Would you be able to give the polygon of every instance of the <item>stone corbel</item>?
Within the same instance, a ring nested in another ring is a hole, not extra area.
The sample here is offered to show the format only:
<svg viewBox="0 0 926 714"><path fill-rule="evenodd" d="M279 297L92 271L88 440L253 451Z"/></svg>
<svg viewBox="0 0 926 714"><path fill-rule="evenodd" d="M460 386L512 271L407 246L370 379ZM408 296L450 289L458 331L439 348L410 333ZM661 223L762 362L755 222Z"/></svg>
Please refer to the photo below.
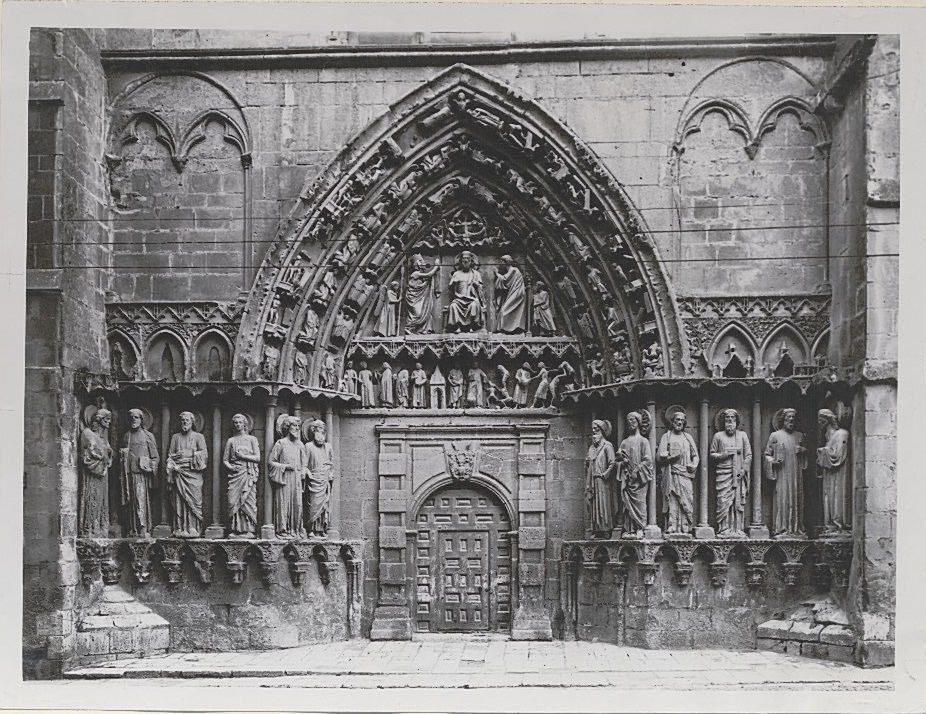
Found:
<svg viewBox="0 0 926 714"><path fill-rule="evenodd" d="M766 574L767 565L763 562L750 562L746 564L746 582L748 587L759 587L764 583Z"/></svg>
<svg viewBox="0 0 926 714"><path fill-rule="evenodd" d="M206 542L192 542L188 546L193 556L193 564L202 583L209 584L213 581L214 575L214 562L215 550L213 544Z"/></svg>
<svg viewBox="0 0 926 714"><path fill-rule="evenodd" d="M247 565L245 561L245 555L250 545L246 543L235 543L223 543L221 546L227 557L227 568L234 584L240 584L244 581L247 570Z"/></svg>
<svg viewBox="0 0 926 714"><path fill-rule="evenodd" d="M678 561L674 565L674 573L676 582L678 585L683 587L688 586L693 570L693 565L689 562Z"/></svg>
<svg viewBox="0 0 926 714"><path fill-rule="evenodd" d="M716 587L722 587L726 585L727 581L729 566L727 562L723 561L724 562L714 562L710 564L709 569L711 584Z"/></svg>
<svg viewBox="0 0 926 714"><path fill-rule="evenodd" d="M263 584L268 587L277 583L276 572L276 567L279 562L283 549L283 545L270 543L260 543L256 545L260 555L260 574Z"/></svg>
<svg viewBox="0 0 926 714"><path fill-rule="evenodd" d="M181 550L185 544L177 541L162 540L157 543L162 552L163 556L161 563L165 570L167 576L168 584L173 585L179 584L183 579L183 566L181 556Z"/></svg>
<svg viewBox="0 0 926 714"><path fill-rule="evenodd" d="M796 585L800 571L803 566L803 564L799 562L787 562L782 564L783 578L786 586L792 587Z"/></svg>
<svg viewBox="0 0 926 714"><path fill-rule="evenodd" d="M659 564L654 561L639 561L638 566L643 584L648 587L654 585Z"/></svg>
<svg viewBox="0 0 926 714"><path fill-rule="evenodd" d="M100 570L104 552L103 544L92 541L79 540L77 543L77 554L80 566L82 581L85 586L89 587L96 579L97 574Z"/></svg>
<svg viewBox="0 0 926 714"><path fill-rule="evenodd" d="M132 557L132 561L131 565L136 581L140 584L145 584L150 581L151 571L151 551L154 541L137 540L139 541L130 541L128 544Z"/></svg>

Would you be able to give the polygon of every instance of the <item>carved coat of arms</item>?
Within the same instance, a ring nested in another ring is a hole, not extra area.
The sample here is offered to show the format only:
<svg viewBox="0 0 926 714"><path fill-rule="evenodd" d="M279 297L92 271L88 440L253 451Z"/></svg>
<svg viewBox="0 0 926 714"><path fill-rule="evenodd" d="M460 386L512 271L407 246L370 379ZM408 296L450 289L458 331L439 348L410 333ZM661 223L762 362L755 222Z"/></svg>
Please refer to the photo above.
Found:
<svg viewBox="0 0 926 714"><path fill-rule="evenodd" d="M452 478L456 480L465 481L472 477L478 467L480 452L477 445L472 443L463 445L451 443L444 446L447 463L447 468Z"/></svg>

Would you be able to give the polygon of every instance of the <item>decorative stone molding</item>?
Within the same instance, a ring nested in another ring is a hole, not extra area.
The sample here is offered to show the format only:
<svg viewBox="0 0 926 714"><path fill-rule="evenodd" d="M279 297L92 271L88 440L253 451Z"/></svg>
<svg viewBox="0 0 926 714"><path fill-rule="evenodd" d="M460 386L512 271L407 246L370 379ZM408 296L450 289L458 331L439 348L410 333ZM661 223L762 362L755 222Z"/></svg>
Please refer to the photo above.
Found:
<svg viewBox="0 0 926 714"><path fill-rule="evenodd" d="M691 577L693 560L700 559L708 564L712 586L723 587L726 583L730 557L735 552L746 559L747 584L752 587L760 586L764 581L768 563L780 561L786 586L793 587L797 584L797 577L802 568L811 569L817 581L826 585L826 578L832 577L837 586L844 587L852 556L852 544L850 539L835 540L831 539L814 540L777 538L764 540L742 539L678 540L593 540L564 542L561 549L562 570L571 578L578 573L576 565L580 563L596 572L609 565L627 567L635 563L645 585L654 585L660 559L668 559L673 565L676 584L681 587L688 586ZM574 588L574 583L566 583L565 589Z"/></svg>
<svg viewBox="0 0 926 714"><path fill-rule="evenodd" d="M284 558L289 561L293 584L300 587L309 562L317 561L322 582L327 586L331 575L339 569L339 562L344 559L349 572L358 572L357 557L361 544L351 541L322 541L314 539L303 541L281 541L217 539L158 539L77 539L77 552L84 584L89 586L101 571L105 583L114 584L121 580L124 567L128 565L137 584L142 586L150 582L153 564L159 564L166 576L167 583L172 585L182 583L185 563L192 563L201 584L208 585L214 582L216 557L221 553L233 584L242 584L246 576L248 561L259 563L262 582L268 587L276 583L276 565ZM359 589L351 592L355 598L363 597Z"/></svg>
<svg viewBox="0 0 926 714"><path fill-rule="evenodd" d="M106 318L113 363L114 378L121 381L161 380L161 374L151 374L150 364L162 357L150 352L167 344L169 349L174 351L175 382L224 381L230 379L234 340L237 336L240 305L236 303L202 302L173 302L169 303L108 303ZM120 356L118 365L115 355L117 341L123 354L127 345L132 351L133 363L128 371L121 364L124 357ZM210 374L206 366L210 359L216 360L215 373ZM206 349L210 354L201 354Z"/></svg>

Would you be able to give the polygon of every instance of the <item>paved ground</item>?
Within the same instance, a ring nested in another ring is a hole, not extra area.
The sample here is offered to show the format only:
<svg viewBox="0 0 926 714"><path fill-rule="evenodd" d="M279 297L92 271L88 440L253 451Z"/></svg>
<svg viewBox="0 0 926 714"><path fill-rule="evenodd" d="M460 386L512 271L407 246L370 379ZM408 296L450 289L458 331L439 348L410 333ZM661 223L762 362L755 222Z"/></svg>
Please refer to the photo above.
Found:
<svg viewBox="0 0 926 714"><path fill-rule="evenodd" d="M158 678L183 678L186 684L205 686L252 686L287 688L347 688L351 689L553 687L612 687L622 689L667 689L888 690L894 687L894 668L866 670L846 664L827 662L763 651L738 652L721 650L642 650L601 643L575 642L516 642L494 636L424 636L410 642L349 641L262 652L171 654L153 658L122 660L72 671L66 675L72 679L118 679L125 684Z"/></svg>

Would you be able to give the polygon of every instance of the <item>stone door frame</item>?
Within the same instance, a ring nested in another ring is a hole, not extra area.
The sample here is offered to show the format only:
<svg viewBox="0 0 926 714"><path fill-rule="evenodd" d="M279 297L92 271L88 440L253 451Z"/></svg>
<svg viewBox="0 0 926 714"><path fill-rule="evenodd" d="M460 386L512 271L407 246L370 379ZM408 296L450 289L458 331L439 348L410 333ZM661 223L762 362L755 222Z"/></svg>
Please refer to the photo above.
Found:
<svg viewBox="0 0 926 714"><path fill-rule="evenodd" d="M513 529L509 534L511 549L511 605L512 611L511 638L523 640L552 640L551 622L544 606L546 523L547 444L549 423L482 425L453 424L431 425L378 425L378 535L379 565L378 594L370 635L372 640L410 640L414 629L411 608L414 597L416 571L412 560L417 532L414 519L428 496L453 483L480 485L492 492L509 512ZM450 442L488 444L510 444L515 447L515 467L510 484L476 470L467 480L455 480L445 471L426 478L415 487L412 478L411 445L430 443L435 446Z"/></svg>

